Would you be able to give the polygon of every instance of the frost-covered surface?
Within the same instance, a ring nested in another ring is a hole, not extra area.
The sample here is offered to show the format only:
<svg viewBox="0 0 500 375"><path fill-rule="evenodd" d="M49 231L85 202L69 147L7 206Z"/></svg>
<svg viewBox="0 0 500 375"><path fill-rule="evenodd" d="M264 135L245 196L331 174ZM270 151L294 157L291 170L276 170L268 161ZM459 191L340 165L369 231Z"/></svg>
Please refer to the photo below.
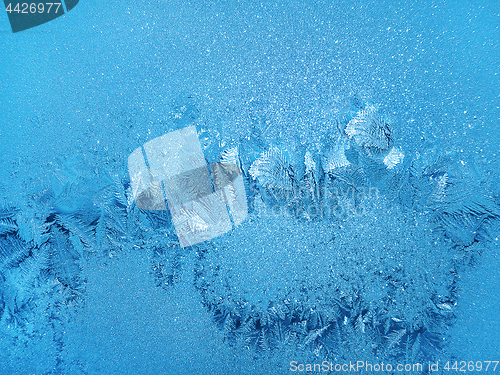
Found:
<svg viewBox="0 0 500 375"><path fill-rule="evenodd" d="M231 232L187 249L181 249L169 212L141 210L134 205L128 174L112 175L108 167L96 167L95 173L85 173L86 161L70 158L58 172L58 183L31 196L19 208L5 202L1 209L2 341L7 363L25 362L30 352L16 351L15 357L8 348L28 346L44 359L43 363L35 360L29 371L77 371L94 373L113 365L126 371L127 364L96 364L91 353L82 353L78 343L89 343L77 323L91 314L106 315L100 304L107 301L110 294L138 296L138 286L148 295L157 287L169 295L193 300L201 317L224 333L213 332L220 345L260 355L271 353L278 355L285 350L308 352L318 361L349 361L352 356L372 361L424 362L445 357L451 349L446 341L449 327L454 323L460 291L460 279L478 260L485 249L498 241L500 207L485 181L451 153L429 154L426 150L400 159L389 167L385 162L394 141L389 137L383 149L370 143L369 136L379 139L378 120L369 126L361 144L352 134L348 117L326 134L315 150L295 146L289 153L267 143L259 132L221 153L221 161L230 158L242 167L250 210L248 219ZM127 287L113 275L130 269L136 282ZM158 324L156 310L141 306L143 318ZM98 332L101 324L113 324L105 317L90 325ZM330 142L345 145L331 155ZM123 325L121 313L114 312L117 325ZM144 279L139 278L133 267L142 269ZM334 157L350 163L331 163ZM362 104L354 108L364 116ZM116 291L109 283L116 283L120 291ZM139 258L135 266L130 257Z"/></svg>
<svg viewBox="0 0 500 375"><path fill-rule="evenodd" d="M0 176L0 374L199 373L206 374L289 373L289 361L383 361L491 360L498 351L498 249L500 203L498 149L498 10L488 3L432 4L417 2L401 6L389 2L283 3L275 2L207 3L131 4L118 1L111 4L80 3L68 16L20 35L3 34L0 43ZM195 124L207 161L238 163L243 173L250 211L247 221L225 235L190 248L181 249L168 212L141 211L133 204L126 162L129 153L159 135Z"/></svg>
<svg viewBox="0 0 500 375"><path fill-rule="evenodd" d="M252 212L249 220L239 228L198 249L197 284L218 325L224 330L229 341L266 351L284 344L310 348L321 359L342 358L345 362L354 356L364 356L373 361L425 362L434 358L444 358L447 328L453 321L461 275L497 235L500 210L490 192L481 187L479 177L468 179L474 173L456 161L454 155L419 155L403 163L385 164L392 141L388 122L382 122L372 106L367 105L369 117L365 108L359 108L358 113L326 138L315 157L305 150L303 165L288 161L284 153L271 146L254 161L248 172ZM329 153L328 138L345 145L341 152ZM316 168L315 160L327 160L325 168ZM349 163L331 163L332 158L347 159ZM355 137L362 130L362 138ZM381 133L386 140L381 144Z"/></svg>

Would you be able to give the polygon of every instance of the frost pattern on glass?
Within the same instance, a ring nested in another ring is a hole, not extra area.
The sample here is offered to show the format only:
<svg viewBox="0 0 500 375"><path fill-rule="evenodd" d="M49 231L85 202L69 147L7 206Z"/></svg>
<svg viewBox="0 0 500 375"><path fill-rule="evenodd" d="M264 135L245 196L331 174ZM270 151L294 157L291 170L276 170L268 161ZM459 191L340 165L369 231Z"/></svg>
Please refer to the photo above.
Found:
<svg viewBox="0 0 500 375"><path fill-rule="evenodd" d="M425 150L415 155L406 155L402 145L393 145L389 124L373 105L359 106L354 117L338 124L338 131L328 134L317 149L293 147L294 152L287 152L276 145L258 146L261 150L243 171L249 190L250 219L228 236L221 236L199 248L196 272L196 284L217 324L225 333L228 342L264 351L290 344L309 348L320 358L349 360L354 353L362 353L366 360L396 359L410 362L436 360L443 353L447 327L453 322L460 275L481 252L481 244L490 240L500 214L499 208L480 184L480 176L471 176L472 171L450 155L437 155ZM223 152L222 159L235 154L233 147ZM239 149L257 149L243 142Z"/></svg>
<svg viewBox="0 0 500 375"><path fill-rule="evenodd" d="M247 208L248 217L232 230L187 250L182 248L169 210L149 210L137 204L137 192L148 184L149 173L135 187L127 173L89 162L85 169L70 159L56 172L53 184L23 201L0 204L0 358L6 362L16 354L22 363L42 358L44 373L82 373L85 364L68 359L64 330L86 300L86 271L92 259L103 263L126 252L148 254L151 264L150 278L169 294L185 276L192 277L200 298L230 345L242 345L260 353L292 346L308 352L318 360L353 360L353 352L374 363L387 358L409 362L446 359L446 329L453 323L460 290L460 278L500 230L500 199L470 163L463 163L459 155L423 148L412 154L386 137L385 131L369 141L351 131L361 131L361 123L351 122L364 108L358 104L354 116L338 122L338 126L315 144L284 146L268 142L256 131L221 152L220 162L210 164L214 184L220 187L218 201L226 209L227 202L234 224L239 220L235 212ZM203 217L192 225L205 225L213 213L200 201L191 207L179 205ZM209 197L195 186L190 196ZM33 352L24 351L29 342Z"/></svg>

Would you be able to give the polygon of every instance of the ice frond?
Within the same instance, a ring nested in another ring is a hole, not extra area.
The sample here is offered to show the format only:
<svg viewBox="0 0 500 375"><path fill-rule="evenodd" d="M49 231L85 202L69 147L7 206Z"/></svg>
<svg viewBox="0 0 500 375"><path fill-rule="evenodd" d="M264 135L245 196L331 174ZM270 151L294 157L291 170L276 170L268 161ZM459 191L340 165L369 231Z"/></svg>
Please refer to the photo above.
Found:
<svg viewBox="0 0 500 375"><path fill-rule="evenodd" d="M393 146L387 155L383 160L383 163L386 165L387 169L392 169L394 168L403 161L404 157L404 153L397 148Z"/></svg>
<svg viewBox="0 0 500 375"><path fill-rule="evenodd" d="M344 132L360 146L382 150L388 150L392 141L391 131L388 123L378 112L374 106L368 106L359 112L347 125Z"/></svg>
<svg viewBox="0 0 500 375"><path fill-rule="evenodd" d="M316 163L313 158L312 154L308 151L305 153L304 160L304 161L306 173L315 171L316 167Z"/></svg>
<svg viewBox="0 0 500 375"><path fill-rule="evenodd" d="M259 158L252 164L249 171L250 175L260 183L264 187L270 189L274 189L291 190L293 186L294 173L292 168L285 156L283 152L275 147L271 147L270 150L263 152Z"/></svg>
<svg viewBox="0 0 500 375"><path fill-rule="evenodd" d="M345 152L349 149L349 145L347 140L342 138L338 138L331 147L323 152L323 164L322 162L324 172L327 173L333 172L336 169L348 166L352 163L347 159Z"/></svg>
<svg viewBox="0 0 500 375"><path fill-rule="evenodd" d="M389 350L398 345L405 334L406 334L407 330L404 328L399 330L393 331L389 334L386 337L388 341L387 344L387 350Z"/></svg>
<svg viewBox="0 0 500 375"><path fill-rule="evenodd" d="M334 183L338 186L346 186L346 192L348 187L356 189L366 186L366 174L362 168L357 168L349 167L335 170L331 175L334 179Z"/></svg>
<svg viewBox="0 0 500 375"><path fill-rule="evenodd" d="M17 225L15 221L15 217L18 213L18 209L11 207L0 205L0 236L6 235L11 233L15 233L18 229Z"/></svg>
<svg viewBox="0 0 500 375"><path fill-rule="evenodd" d="M93 246L93 240L92 229L89 224L84 221L80 216L74 215L69 215L57 214L55 219L56 223L69 232L75 235L88 247Z"/></svg>
<svg viewBox="0 0 500 375"><path fill-rule="evenodd" d="M167 289L180 280L182 268L182 248L177 244L171 243L158 244L153 250L153 257L152 268L157 286Z"/></svg>
<svg viewBox="0 0 500 375"><path fill-rule="evenodd" d="M0 205L0 220L5 220L13 218L18 212L19 211L17 208L6 205Z"/></svg>
<svg viewBox="0 0 500 375"><path fill-rule="evenodd" d="M8 268L16 267L30 255L31 250L31 246L24 241L19 238L20 237L10 235L6 237L0 237L0 270Z"/></svg>
<svg viewBox="0 0 500 375"><path fill-rule="evenodd" d="M47 222L47 214L42 212L41 214L36 212L31 208L20 211L16 217L16 222L19 230L18 233L19 235L24 241L29 242L33 241L35 245L40 246L49 239L48 231L51 224Z"/></svg>
<svg viewBox="0 0 500 375"><path fill-rule="evenodd" d="M17 232L18 228L15 222L9 218L4 219L0 220L0 236L7 234Z"/></svg>
<svg viewBox="0 0 500 375"><path fill-rule="evenodd" d="M80 257L67 237L63 234L61 230L55 228L51 231L52 237L50 244L49 252L50 258L50 267L53 274L63 285L71 287L73 289L77 289L79 283L80 269L78 262Z"/></svg>
<svg viewBox="0 0 500 375"><path fill-rule="evenodd" d="M236 145L235 147L229 148L223 151L223 152L221 156L221 162L224 163L239 165L239 155L238 148Z"/></svg>
<svg viewBox="0 0 500 375"><path fill-rule="evenodd" d="M41 248L32 248L32 255L26 258L23 262L19 263L18 268L21 276L18 282L19 290L22 294L22 299L24 300L30 297L29 292L32 287L34 283L36 278L38 278L43 269L47 269L49 265L49 259L46 246L42 246Z"/></svg>
<svg viewBox="0 0 500 375"><path fill-rule="evenodd" d="M100 213L95 229L96 249L106 254L110 254L118 249L120 242L127 236L126 229L127 225L126 216L120 209L115 206L107 206L101 208Z"/></svg>
<svg viewBox="0 0 500 375"><path fill-rule="evenodd" d="M486 215L479 216L470 214L459 213L452 214L445 212L438 215L437 227L445 231L446 236L459 246L468 246L472 245L479 233L480 228L483 226L487 217Z"/></svg>

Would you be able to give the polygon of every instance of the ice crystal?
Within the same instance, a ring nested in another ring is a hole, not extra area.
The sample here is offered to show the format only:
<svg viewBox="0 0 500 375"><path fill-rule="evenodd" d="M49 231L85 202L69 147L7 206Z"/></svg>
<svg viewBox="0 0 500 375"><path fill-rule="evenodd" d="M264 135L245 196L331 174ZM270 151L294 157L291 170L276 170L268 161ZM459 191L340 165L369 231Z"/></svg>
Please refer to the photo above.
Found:
<svg viewBox="0 0 500 375"><path fill-rule="evenodd" d="M324 155L323 166L325 173L333 172L335 169L347 166L351 164L347 158L345 152L349 149L349 145L346 139L342 137L338 137L330 149L325 150Z"/></svg>
<svg viewBox="0 0 500 375"><path fill-rule="evenodd" d="M388 150L392 140L391 135L391 130L387 121L384 117L380 115L374 106L368 105L367 107L359 111L357 115L348 123L345 129L345 132L349 137L354 139L358 145L366 147L372 147L381 150Z"/></svg>
<svg viewBox="0 0 500 375"><path fill-rule="evenodd" d="M255 179L257 179L263 187L273 189L291 190L294 176L293 170L286 158L284 152L274 147L269 150L262 153L260 157L253 163L249 170L250 175Z"/></svg>

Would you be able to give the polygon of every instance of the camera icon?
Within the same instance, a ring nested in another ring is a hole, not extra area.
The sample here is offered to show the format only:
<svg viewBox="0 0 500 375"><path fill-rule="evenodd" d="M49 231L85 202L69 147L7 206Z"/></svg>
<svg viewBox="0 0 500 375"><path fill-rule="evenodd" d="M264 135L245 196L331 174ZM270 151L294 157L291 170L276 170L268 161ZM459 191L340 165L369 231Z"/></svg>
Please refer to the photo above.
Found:
<svg viewBox="0 0 500 375"><path fill-rule="evenodd" d="M128 159L128 166L133 196L137 207L146 210L166 210L168 205L181 246L185 247L209 240L231 230L235 226L243 222L248 213L248 209L243 177L238 166L230 163L206 163L194 125L185 128L165 134L146 143L132 152Z"/></svg>

